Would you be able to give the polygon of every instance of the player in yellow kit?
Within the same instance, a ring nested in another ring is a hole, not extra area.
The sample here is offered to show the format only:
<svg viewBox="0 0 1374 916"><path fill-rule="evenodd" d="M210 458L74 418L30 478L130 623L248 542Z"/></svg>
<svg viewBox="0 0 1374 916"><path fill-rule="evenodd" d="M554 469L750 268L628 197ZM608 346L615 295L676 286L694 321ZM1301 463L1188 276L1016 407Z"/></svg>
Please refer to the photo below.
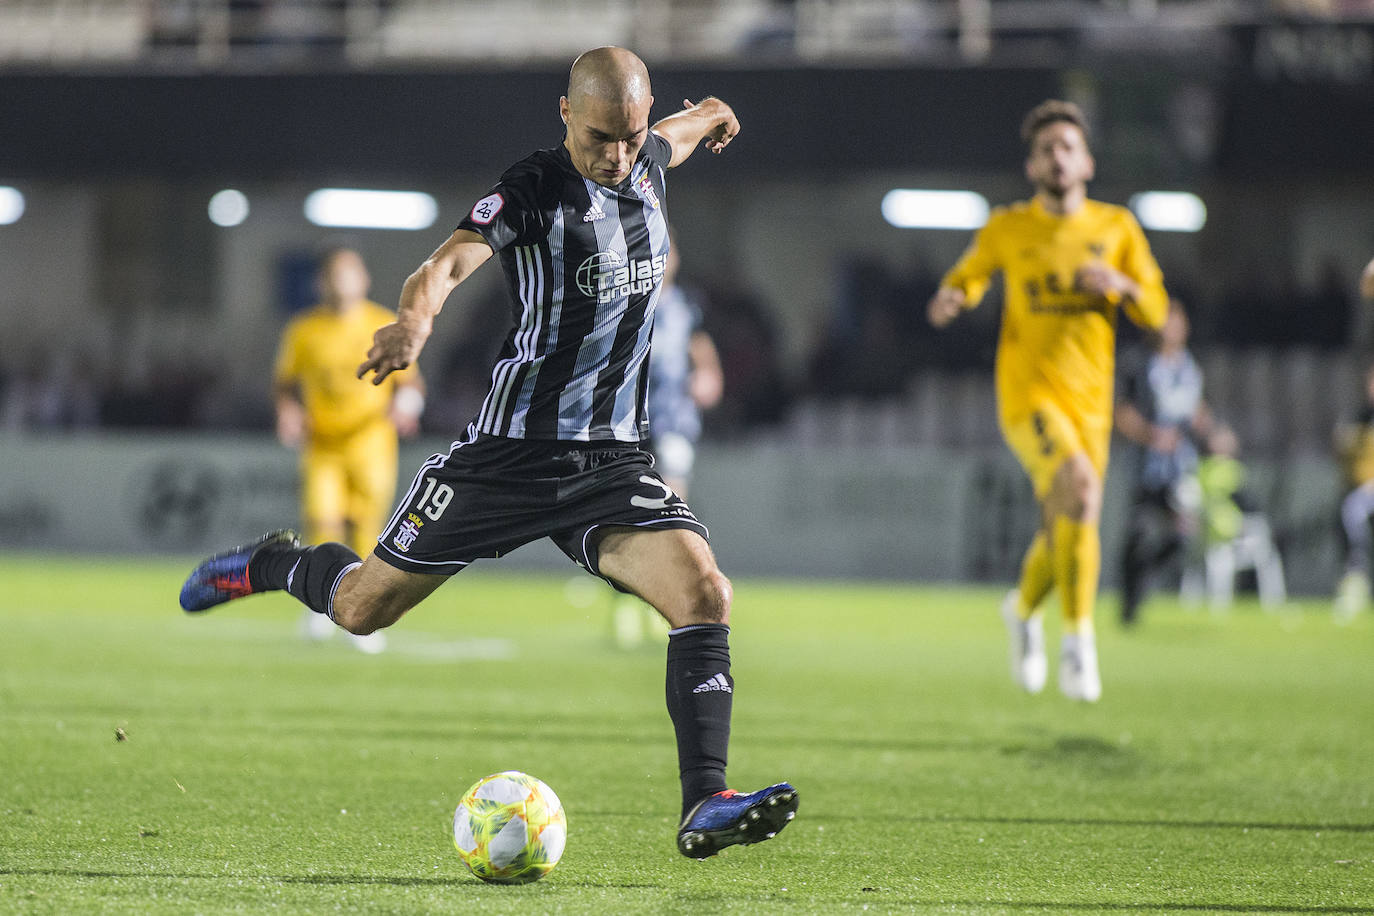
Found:
<svg viewBox="0 0 1374 916"><path fill-rule="evenodd" d="M321 256L317 278L322 302L294 318L283 331L273 376L278 438L286 446L301 449L302 518L308 543L347 542L361 557L369 554L391 511L397 480L398 435L414 436L424 403L423 380L414 368L392 375L385 385L375 386L357 378L358 354L368 351L376 329L395 321L395 313L367 299L371 279L361 256L350 248L334 248ZM325 616L309 613L307 632L319 639L331 634L335 626ZM350 637L363 651L380 652L384 644L375 634Z"/></svg>
<svg viewBox="0 0 1374 916"><path fill-rule="evenodd" d="M982 299L994 272L1004 275L1005 301L996 361L996 380L999 420L1006 441L1030 477L1042 511L1042 525L1024 557L1019 586L1008 594L1002 610L1011 638L1013 678L1032 694L1043 689L1047 674L1040 604L1057 587L1065 620L1060 656L1059 687L1070 698L1093 702L1102 694L1092 618L1100 570L1099 520L1112 417L1115 331L1120 311L1143 328L1160 328L1168 310L1161 274L1139 225L1126 209L1087 199L1086 188L1095 170L1082 113L1074 104L1050 99L1029 112L1021 131L1029 149L1024 171L1036 190L1032 199L995 210L929 303L929 319L940 328Z"/></svg>

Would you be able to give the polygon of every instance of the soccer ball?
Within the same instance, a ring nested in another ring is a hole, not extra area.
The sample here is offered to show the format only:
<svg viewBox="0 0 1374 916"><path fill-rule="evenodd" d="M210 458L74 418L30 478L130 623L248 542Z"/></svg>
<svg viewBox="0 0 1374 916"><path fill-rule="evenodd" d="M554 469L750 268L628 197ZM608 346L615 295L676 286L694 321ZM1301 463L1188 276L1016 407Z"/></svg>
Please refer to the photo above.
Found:
<svg viewBox="0 0 1374 916"><path fill-rule="evenodd" d="M507 771L482 778L466 792L457 806L453 826L454 843L461 858L474 875L487 882L517 884L535 881L549 873L558 862L564 850L567 832L565 815L559 798L551 788L540 780L519 771Z"/></svg>

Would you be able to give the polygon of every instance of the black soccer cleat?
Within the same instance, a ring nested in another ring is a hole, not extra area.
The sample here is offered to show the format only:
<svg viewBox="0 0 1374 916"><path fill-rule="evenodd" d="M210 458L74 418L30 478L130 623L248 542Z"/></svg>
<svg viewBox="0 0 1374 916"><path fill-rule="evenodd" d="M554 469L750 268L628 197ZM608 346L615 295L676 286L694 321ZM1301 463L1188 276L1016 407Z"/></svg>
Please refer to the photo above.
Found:
<svg viewBox="0 0 1374 916"><path fill-rule="evenodd" d="M798 807L798 791L785 781L745 796L729 789L709 796L694 807L684 819L677 836L678 850L687 857L699 859L709 858L728 846L757 843L772 838L794 818Z"/></svg>
<svg viewBox="0 0 1374 916"><path fill-rule="evenodd" d="M285 529L266 534L254 542L210 557L195 568L182 586L180 593L180 604L186 612L201 612L230 600L254 593L248 574L249 561L258 550L270 546L299 547L299 537L295 531Z"/></svg>

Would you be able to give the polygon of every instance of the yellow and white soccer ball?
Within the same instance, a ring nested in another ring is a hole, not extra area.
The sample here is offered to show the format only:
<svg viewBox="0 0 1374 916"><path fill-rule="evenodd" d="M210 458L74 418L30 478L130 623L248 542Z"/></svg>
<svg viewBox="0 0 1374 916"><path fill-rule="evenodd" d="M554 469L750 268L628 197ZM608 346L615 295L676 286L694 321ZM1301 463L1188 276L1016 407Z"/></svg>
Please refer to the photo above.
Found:
<svg viewBox="0 0 1374 916"><path fill-rule="evenodd" d="M564 850L567 832L566 819L559 797L548 785L536 778L518 771L507 771L482 778L464 794L456 809L453 827L454 843L462 860L476 876L487 882L517 884L535 881L549 873L559 861Z"/></svg>

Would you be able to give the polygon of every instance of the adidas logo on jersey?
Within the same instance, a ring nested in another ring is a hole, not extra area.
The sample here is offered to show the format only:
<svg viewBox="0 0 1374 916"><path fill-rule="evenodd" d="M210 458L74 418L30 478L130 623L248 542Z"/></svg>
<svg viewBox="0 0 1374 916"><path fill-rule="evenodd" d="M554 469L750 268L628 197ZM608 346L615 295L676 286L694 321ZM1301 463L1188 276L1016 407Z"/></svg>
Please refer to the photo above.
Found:
<svg viewBox="0 0 1374 916"><path fill-rule="evenodd" d="M719 691L729 693L733 693L732 686L721 672L710 679L694 688L692 692L697 694L706 692Z"/></svg>
<svg viewBox="0 0 1374 916"><path fill-rule="evenodd" d="M599 203L596 199L592 199L591 206L582 218L583 223L587 223L600 220L606 218L606 214L602 209Z"/></svg>

